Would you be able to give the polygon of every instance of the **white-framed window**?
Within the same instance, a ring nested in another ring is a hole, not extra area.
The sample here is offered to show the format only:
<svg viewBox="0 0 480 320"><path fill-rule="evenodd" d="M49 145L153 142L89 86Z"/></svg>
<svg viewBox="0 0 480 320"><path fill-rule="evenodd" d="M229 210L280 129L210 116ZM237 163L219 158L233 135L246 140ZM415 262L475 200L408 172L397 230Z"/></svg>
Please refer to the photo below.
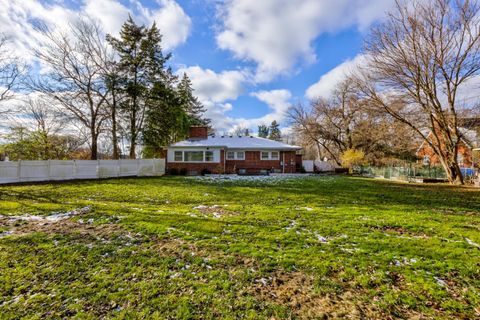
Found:
<svg viewBox="0 0 480 320"><path fill-rule="evenodd" d="M182 162L183 160L183 152L181 151L175 151L174 154L174 161L177 162Z"/></svg>
<svg viewBox="0 0 480 320"><path fill-rule="evenodd" d="M279 152L277 151L261 151L261 160L279 160L280 158Z"/></svg>
<svg viewBox="0 0 480 320"><path fill-rule="evenodd" d="M176 162L214 162L215 160L215 154L213 150L200 151L196 150L188 150L186 151L174 151L173 156L173 161Z"/></svg>
<svg viewBox="0 0 480 320"><path fill-rule="evenodd" d="M187 162L203 162L204 160L204 152L202 151L184 151L184 161Z"/></svg>
<svg viewBox="0 0 480 320"><path fill-rule="evenodd" d="M214 155L213 151L205 151L205 162L213 162L214 160Z"/></svg>
<svg viewBox="0 0 480 320"><path fill-rule="evenodd" d="M245 160L245 152L243 151L227 151L227 154L226 159L229 160Z"/></svg>

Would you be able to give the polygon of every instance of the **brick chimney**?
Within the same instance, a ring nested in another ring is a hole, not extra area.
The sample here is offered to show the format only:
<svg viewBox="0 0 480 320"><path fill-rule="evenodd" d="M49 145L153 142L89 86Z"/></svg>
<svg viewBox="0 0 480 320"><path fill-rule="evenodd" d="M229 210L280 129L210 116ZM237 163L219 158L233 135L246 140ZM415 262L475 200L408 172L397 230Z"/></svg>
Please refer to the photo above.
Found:
<svg viewBox="0 0 480 320"><path fill-rule="evenodd" d="M208 127L206 126L191 126L189 130L189 139L192 140L203 140L208 138Z"/></svg>

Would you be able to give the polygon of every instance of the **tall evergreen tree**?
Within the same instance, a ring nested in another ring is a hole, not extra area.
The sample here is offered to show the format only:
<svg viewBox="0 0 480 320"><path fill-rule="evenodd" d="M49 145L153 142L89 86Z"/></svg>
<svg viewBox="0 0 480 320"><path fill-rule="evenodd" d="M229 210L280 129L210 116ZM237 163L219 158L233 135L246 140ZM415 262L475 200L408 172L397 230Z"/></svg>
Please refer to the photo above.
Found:
<svg viewBox="0 0 480 320"><path fill-rule="evenodd" d="M263 124L258 126L258 136L262 138L267 138L269 135L269 127L267 127L267 126Z"/></svg>
<svg viewBox="0 0 480 320"><path fill-rule="evenodd" d="M145 156L149 157L160 156L164 146L184 138L189 126L189 117L183 106L175 88L167 84L168 83L157 81L151 91L148 102L149 107L146 113L146 118L143 138L145 147L144 152Z"/></svg>
<svg viewBox="0 0 480 320"><path fill-rule="evenodd" d="M193 125L210 125L210 119L205 118L204 114L206 110L202 103L198 99L193 93L194 89L193 89L191 81L185 72L182 78L177 87L177 91L179 96L180 102L188 115L190 124Z"/></svg>
<svg viewBox="0 0 480 320"><path fill-rule="evenodd" d="M278 124L275 119L271 124L269 130L269 134L268 138L272 140L279 141L281 140L281 132L279 128L279 124Z"/></svg>
<svg viewBox="0 0 480 320"><path fill-rule="evenodd" d="M173 81L165 69L165 64L171 55L164 55L161 46L161 34L154 23L151 28L137 25L130 15L128 19L123 25L120 34L120 38L118 39L110 35L107 36L107 40L116 51L120 58L118 65L119 71L122 78L122 90L125 94L125 98L122 103L122 108L123 113L127 119L127 126L130 149L130 159L136 158L136 147L141 137L147 106L146 102L156 81Z"/></svg>

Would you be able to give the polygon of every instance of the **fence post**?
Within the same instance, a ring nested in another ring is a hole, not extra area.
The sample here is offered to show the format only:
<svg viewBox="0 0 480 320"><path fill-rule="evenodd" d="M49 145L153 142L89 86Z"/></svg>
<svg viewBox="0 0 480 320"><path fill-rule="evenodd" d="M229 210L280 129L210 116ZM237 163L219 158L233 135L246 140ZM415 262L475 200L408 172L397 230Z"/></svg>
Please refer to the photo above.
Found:
<svg viewBox="0 0 480 320"><path fill-rule="evenodd" d="M47 162L48 180L50 181L51 179L51 166L50 159L48 159Z"/></svg>
<svg viewBox="0 0 480 320"><path fill-rule="evenodd" d="M73 177L71 178L76 179L77 177L77 172L78 172L77 168L77 164L76 160L73 160Z"/></svg>
<svg viewBox="0 0 480 320"><path fill-rule="evenodd" d="M97 163L96 174L97 179L101 178L100 175L100 161L101 160L97 159Z"/></svg>
<svg viewBox="0 0 480 320"><path fill-rule="evenodd" d="M21 182L21 160L18 160L17 163L17 178L18 182Z"/></svg>

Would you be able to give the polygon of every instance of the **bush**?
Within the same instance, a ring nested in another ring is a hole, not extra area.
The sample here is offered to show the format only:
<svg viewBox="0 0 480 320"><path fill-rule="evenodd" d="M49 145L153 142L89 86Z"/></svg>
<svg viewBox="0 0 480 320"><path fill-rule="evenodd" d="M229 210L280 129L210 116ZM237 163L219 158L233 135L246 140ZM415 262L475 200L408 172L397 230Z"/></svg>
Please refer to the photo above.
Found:
<svg viewBox="0 0 480 320"><path fill-rule="evenodd" d="M299 171L301 172L299 173L306 173L306 170L304 166L303 165L301 166Z"/></svg>
<svg viewBox="0 0 480 320"><path fill-rule="evenodd" d="M170 168L172 169L169 169L168 174L174 176L179 174L178 169L174 168Z"/></svg>
<svg viewBox="0 0 480 320"><path fill-rule="evenodd" d="M187 174L188 170L185 168L181 168L179 171L179 175L185 176Z"/></svg>
<svg viewBox="0 0 480 320"><path fill-rule="evenodd" d="M209 170L210 169L205 168L203 169L202 169L201 174L202 176L213 173Z"/></svg>
<svg viewBox="0 0 480 320"><path fill-rule="evenodd" d="M347 168L348 168L351 174L353 171L353 167L356 166L362 165L364 162L365 155L363 151L362 150L352 149L347 149L341 156L342 165Z"/></svg>

